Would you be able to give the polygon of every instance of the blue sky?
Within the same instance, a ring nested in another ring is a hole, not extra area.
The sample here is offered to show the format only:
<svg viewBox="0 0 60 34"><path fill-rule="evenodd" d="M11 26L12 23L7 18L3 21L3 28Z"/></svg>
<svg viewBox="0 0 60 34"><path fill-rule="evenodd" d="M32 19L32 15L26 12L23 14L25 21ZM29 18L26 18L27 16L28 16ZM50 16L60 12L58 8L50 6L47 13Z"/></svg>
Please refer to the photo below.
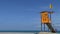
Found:
<svg viewBox="0 0 60 34"><path fill-rule="evenodd" d="M49 6L52 1L53 7L53 9L51 9L55 12L54 13L52 16L52 23L56 26L54 26L57 30L57 25L59 27L58 23L59 25L60 23L59 24L60 18L59 19L60 15L60 3L59 5L60 1L60 0L0 0L0 30L40 30L40 22L41 24L40 20L40 16L39 12L43 11L44 10L50 10L49 7ZM59 28L58 27L58 29L59 29Z"/></svg>

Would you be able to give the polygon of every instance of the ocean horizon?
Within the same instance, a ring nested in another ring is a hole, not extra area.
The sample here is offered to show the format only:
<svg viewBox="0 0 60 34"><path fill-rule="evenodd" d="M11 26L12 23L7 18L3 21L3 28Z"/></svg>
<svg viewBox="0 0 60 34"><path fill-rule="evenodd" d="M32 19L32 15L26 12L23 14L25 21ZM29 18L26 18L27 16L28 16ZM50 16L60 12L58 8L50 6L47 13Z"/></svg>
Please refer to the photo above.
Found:
<svg viewBox="0 0 60 34"><path fill-rule="evenodd" d="M33 31L27 31L23 30L25 31L21 31L15 30L16 31L12 30L13 31L9 30L11 31L7 30L0 30L0 32L29 32L34 33L38 32L36 33L41 32L51 32L49 31L43 31L33 30L35 31L31 30ZM56 33L60 33L60 31L56 31Z"/></svg>

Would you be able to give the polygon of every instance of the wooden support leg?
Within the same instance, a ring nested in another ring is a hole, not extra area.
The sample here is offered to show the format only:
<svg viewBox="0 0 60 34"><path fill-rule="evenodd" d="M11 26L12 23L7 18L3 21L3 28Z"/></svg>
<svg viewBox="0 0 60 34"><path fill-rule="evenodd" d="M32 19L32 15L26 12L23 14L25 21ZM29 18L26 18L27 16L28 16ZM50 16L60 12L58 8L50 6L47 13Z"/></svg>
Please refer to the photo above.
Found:
<svg viewBox="0 0 60 34"><path fill-rule="evenodd" d="M48 23L46 24L48 28L49 28L51 32L56 33L56 32L50 23Z"/></svg>

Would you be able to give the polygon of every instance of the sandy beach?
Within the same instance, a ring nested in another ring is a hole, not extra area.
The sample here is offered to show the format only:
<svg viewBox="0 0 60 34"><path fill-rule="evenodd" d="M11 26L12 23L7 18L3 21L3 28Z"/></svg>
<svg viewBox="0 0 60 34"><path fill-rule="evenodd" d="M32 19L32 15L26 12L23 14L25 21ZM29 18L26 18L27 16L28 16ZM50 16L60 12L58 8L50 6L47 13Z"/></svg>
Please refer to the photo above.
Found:
<svg viewBox="0 0 60 34"><path fill-rule="evenodd" d="M0 32L0 34L34 34L34 33L22 32Z"/></svg>
<svg viewBox="0 0 60 34"><path fill-rule="evenodd" d="M38 34L57 34L57 33L45 32L41 32Z"/></svg>

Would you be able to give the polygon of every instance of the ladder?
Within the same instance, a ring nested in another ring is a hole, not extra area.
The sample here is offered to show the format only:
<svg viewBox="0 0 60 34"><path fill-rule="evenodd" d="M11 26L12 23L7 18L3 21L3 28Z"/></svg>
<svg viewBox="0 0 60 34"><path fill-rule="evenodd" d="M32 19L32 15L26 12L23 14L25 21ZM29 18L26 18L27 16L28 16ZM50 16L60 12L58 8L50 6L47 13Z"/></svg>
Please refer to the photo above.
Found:
<svg viewBox="0 0 60 34"><path fill-rule="evenodd" d="M56 33L56 32L52 26L51 23L46 23L47 27L49 28L51 32Z"/></svg>

